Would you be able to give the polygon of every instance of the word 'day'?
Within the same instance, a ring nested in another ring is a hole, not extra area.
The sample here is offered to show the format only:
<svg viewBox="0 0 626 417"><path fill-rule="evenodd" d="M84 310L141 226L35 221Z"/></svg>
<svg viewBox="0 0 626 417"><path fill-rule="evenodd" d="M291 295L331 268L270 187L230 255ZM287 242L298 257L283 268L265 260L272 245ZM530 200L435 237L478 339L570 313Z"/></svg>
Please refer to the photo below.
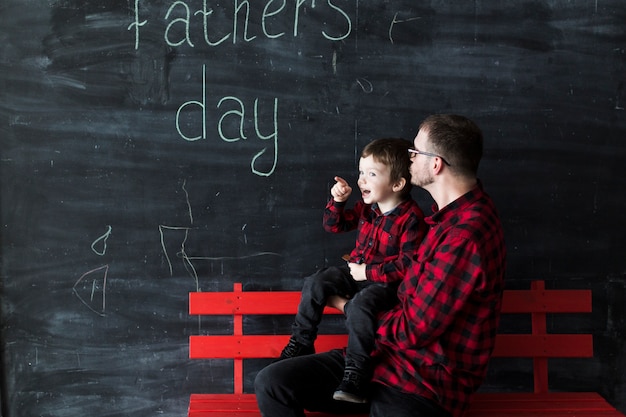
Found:
<svg viewBox="0 0 626 417"><path fill-rule="evenodd" d="M278 98L273 98L273 107L271 111L271 123L260 123L259 99L255 98L252 111L252 121L254 133L259 140L270 141L273 153L267 151L269 146L265 146L252 157L250 166L253 173L260 176L270 176L275 170L278 157ZM187 141L196 141L202 139L207 139L207 115L208 111L207 104L206 77L206 66L203 64L202 91L202 101L192 100L184 102L178 109L176 113L176 129L181 138ZM217 100L216 107L219 112L216 125L216 132L220 139L226 142L235 142L248 139L250 129L246 129L245 123L246 117L246 107L242 100L233 96L227 96ZM266 162L267 158L271 158L271 164ZM265 169L257 168L260 166L270 167ZM266 129L268 125L272 125L270 129Z"/></svg>

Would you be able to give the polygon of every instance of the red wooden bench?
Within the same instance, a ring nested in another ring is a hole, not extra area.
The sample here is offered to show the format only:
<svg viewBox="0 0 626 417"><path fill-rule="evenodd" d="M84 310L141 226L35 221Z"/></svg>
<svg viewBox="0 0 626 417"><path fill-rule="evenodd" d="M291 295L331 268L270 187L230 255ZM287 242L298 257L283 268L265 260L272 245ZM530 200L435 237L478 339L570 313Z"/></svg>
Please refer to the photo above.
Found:
<svg viewBox="0 0 626 417"><path fill-rule="evenodd" d="M506 290L504 294L502 314L531 314L532 331L528 334L498 334L493 357L533 358L534 392L502 393L487 393L480 392L475 395L467 417L533 417L544 416L583 417L624 416L598 394L593 392L550 392L548 384L548 358L593 358L593 342L591 334L547 334L546 315L554 313L591 313L591 290L545 290L543 281L534 281L529 290ZM252 358L277 358L289 339L289 335L243 335L243 316L248 315L295 315L301 293L294 291L257 291L243 292L241 284L235 284L232 292L194 292L189 294L189 314L194 315L227 315L233 318L234 331L232 335L193 335L189 339L190 358L201 359L232 359L234 363L234 388L232 394L191 394L188 413L189 417L260 417L254 393L243 393L243 361ZM315 345L317 352L345 346L348 336L320 334ZM326 417L324 413L308 413L309 416ZM326 308L328 314L339 314L336 310Z"/></svg>

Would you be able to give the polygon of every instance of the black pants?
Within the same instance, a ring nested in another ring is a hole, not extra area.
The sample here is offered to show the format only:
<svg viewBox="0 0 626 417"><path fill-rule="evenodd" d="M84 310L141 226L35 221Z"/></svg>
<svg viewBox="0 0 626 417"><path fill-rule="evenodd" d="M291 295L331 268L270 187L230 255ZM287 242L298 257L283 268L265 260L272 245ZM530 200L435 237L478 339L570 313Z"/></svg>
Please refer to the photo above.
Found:
<svg viewBox="0 0 626 417"><path fill-rule="evenodd" d="M344 360L342 350L334 350L329 352L292 358L273 363L260 371L255 378L255 393L262 417L303 417L305 409L311 411L323 411L335 414L343 414L352 413L365 414L369 412L369 417L451 417L438 404L416 395L404 393L394 388L375 383L372 386L370 404L359 404L332 400L333 392L343 377Z"/></svg>
<svg viewBox="0 0 626 417"><path fill-rule="evenodd" d="M382 284L369 281L355 281L351 276L347 265L340 267L331 267L323 269L305 278L300 302L292 329L292 334L296 341L306 345L313 345L318 333L318 328L323 315L323 310L329 297L333 295L339 295L350 299L345 308L346 324L348 335L348 343L346 351L346 363L368 372L371 368L370 355L374 347L374 341L377 324L377 316L379 312L387 310L397 303L397 285Z"/></svg>

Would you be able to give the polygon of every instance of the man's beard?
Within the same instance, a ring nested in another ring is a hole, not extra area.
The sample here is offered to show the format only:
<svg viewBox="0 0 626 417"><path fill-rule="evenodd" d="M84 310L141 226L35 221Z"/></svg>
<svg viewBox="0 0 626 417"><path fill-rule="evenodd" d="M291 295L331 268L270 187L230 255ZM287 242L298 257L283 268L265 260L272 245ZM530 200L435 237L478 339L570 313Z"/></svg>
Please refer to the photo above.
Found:
<svg viewBox="0 0 626 417"><path fill-rule="evenodd" d="M412 173L412 175L411 180L412 184L419 187L424 188L434 182L434 178L432 174L425 167L415 177Z"/></svg>

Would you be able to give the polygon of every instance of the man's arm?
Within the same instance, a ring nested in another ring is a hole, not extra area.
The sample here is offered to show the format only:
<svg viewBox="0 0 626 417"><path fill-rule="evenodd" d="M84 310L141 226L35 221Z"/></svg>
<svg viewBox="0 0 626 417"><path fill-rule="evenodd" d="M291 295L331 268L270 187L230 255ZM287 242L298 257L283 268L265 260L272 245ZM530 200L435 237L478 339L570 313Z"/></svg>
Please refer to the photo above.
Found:
<svg viewBox="0 0 626 417"><path fill-rule="evenodd" d="M409 273L406 292L400 294L400 304L381 316L378 334L380 343L398 348L426 346L441 335L457 318L457 313L465 309L469 298L484 279L481 257L476 244L464 237L456 237L447 240L435 250L432 258L415 264Z"/></svg>

